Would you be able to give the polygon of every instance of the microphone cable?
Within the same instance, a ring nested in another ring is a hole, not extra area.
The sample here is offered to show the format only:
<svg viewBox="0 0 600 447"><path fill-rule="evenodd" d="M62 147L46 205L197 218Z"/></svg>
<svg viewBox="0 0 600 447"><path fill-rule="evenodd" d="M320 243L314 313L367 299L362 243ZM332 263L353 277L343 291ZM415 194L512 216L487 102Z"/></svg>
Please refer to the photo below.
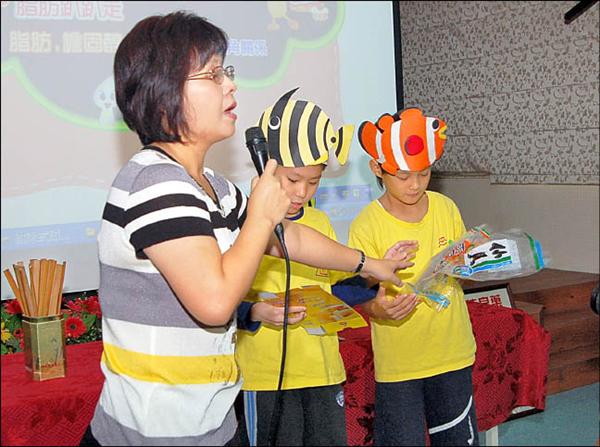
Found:
<svg viewBox="0 0 600 447"><path fill-rule="evenodd" d="M280 423L282 400L281 391L285 368L285 364L287 349L287 335L291 271L289 255L285 243L283 225L278 222L274 230L284 255L286 267L286 282L284 302L284 313L282 337L282 351L278 383L273 410L271 417L268 444L274 446L276 441ZM260 127L256 126L247 129L245 134L246 138L246 145L249 150L251 158L259 176L263 174L265 166L269 157L268 144Z"/></svg>
<svg viewBox="0 0 600 447"><path fill-rule="evenodd" d="M287 339L288 319L289 299L291 272L291 268L289 256L285 243L282 225L275 228L276 235L278 239L284 255L286 270L286 282L284 304L284 315L282 335L282 351L277 390L275 396L275 401L271 417L271 421L268 440L269 446L275 446L281 418L282 392L282 385L284 374L287 349Z"/></svg>

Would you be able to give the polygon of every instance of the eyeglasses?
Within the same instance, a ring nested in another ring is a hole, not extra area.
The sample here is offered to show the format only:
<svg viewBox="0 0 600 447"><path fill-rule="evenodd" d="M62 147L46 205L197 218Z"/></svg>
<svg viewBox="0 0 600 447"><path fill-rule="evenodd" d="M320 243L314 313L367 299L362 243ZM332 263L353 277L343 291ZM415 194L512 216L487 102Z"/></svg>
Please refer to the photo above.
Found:
<svg viewBox="0 0 600 447"><path fill-rule="evenodd" d="M226 67L219 66L208 72L199 73L192 75L187 78L189 80L212 80L219 85L223 83L225 76L233 82L235 78L235 71L234 67L230 65Z"/></svg>

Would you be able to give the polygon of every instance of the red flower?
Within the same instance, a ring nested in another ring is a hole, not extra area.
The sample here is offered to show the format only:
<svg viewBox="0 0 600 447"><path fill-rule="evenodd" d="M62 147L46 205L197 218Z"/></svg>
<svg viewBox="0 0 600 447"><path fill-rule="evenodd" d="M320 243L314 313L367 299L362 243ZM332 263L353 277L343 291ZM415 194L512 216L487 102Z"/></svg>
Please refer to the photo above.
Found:
<svg viewBox="0 0 600 447"><path fill-rule="evenodd" d="M97 317L101 317L101 311L100 304L99 304L97 296L93 296L88 299L86 303L87 311L92 314L96 315Z"/></svg>
<svg viewBox="0 0 600 447"><path fill-rule="evenodd" d="M82 302L80 298L71 301L66 303L66 307L76 312L81 312L83 309Z"/></svg>
<svg viewBox="0 0 600 447"><path fill-rule="evenodd" d="M20 305L18 301L14 299L7 302L5 307L6 311L10 314L22 314L22 310Z"/></svg>
<svg viewBox="0 0 600 447"><path fill-rule="evenodd" d="M69 317L66 321L66 336L72 338L78 338L87 331L87 329L84 323L80 318L76 317Z"/></svg>
<svg viewBox="0 0 600 447"><path fill-rule="evenodd" d="M22 328L16 328L13 333L14 337L18 339L22 339L24 334Z"/></svg>

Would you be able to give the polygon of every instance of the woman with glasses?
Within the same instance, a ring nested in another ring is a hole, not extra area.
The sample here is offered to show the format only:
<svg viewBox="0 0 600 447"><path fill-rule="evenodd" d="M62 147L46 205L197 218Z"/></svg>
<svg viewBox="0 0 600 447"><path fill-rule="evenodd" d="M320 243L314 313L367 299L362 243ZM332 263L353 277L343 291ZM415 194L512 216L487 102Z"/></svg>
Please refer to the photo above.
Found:
<svg viewBox="0 0 600 447"><path fill-rule="evenodd" d="M242 383L234 357L236 324L232 316L251 284L263 254L281 255L273 231L286 214L290 201L275 175L276 162L269 161L260 179L254 179L250 199L232 183L203 164L212 145L233 135L236 126L234 68L223 64L228 42L224 32L204 19L190 13L180 12L143 19L128 33L118 47L114 62L116 100L127 125L137 133L143 146L116 175L105 206L99 238L100 279L99 296L103 314L103 351L101 366L105 381L95 413L81 445L223 445L236 442L236 419L233 405ZM362 255L301 225L285 223L286 241L291 258L317 267L353 272ZM382 279L395 281L394 271L406 265L398 260L386 261L367 258L362 271ZM319 245L318 253L309 247Z"/></svg>

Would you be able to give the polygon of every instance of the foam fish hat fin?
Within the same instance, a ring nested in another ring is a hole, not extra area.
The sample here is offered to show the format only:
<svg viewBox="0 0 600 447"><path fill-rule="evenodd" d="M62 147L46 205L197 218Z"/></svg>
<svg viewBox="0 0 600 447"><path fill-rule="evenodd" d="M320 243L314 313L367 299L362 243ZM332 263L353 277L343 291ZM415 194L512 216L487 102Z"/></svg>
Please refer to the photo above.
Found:
<svg viewBox="0 0 600 447"><path fill-rule="evenodd" d="M378 136L381 132L377 126L373 123L369 121L365 121L360 124L358 131L358 140L360 145L365 152L372 158L376 160L380 160L380 155L378 150L377 143Z"/></svg>
<svg viewBox="0 0 600 447"><path fill-rule="evenodd" d="M354 128L353 125L348 124L344 125L338 129L336 139L337 137L336 144L334 147L334 152L337 160L340 165L344 165L347 161L351 145Z"/></svg>
<svg viewBox="0 0 600 447"><path fill-rule="evenodd" d="M388 113L386 113L379 117L376 123L377 128L383 133L390 129L393 123L399 119Z"/></svg>
<svg viewBox="0 0 600 447"><path fill-rule="evenodd" d="M278 105L283 103L284 104L285 104L290 101L291 96L301 87L297 87L285 93L278 99L273 107L274 108Z"/></svg>

